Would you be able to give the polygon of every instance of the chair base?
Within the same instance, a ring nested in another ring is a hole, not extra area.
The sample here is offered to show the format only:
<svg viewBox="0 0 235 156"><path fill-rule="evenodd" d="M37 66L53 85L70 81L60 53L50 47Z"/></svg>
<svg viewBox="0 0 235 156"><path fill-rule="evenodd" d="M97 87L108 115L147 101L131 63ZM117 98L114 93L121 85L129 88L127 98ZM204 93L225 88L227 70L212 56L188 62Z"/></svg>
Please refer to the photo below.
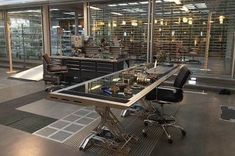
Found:
<svg viewBox="0 0 235 156"><path fill-rule="evenodd" d="M153 120L149 119L144 120L144 123L145 127L142 131L143 136L146 137L147 137L147 129L151 126L157 126L161 127L161 128L164 132L165 136L167 137L168 143L172 144L173 142L173 140L170 133L168 132L168 128L171 127L178 129L181 131L182 136L185 136L186 134L186 130L185 132L184 128L177 124L176 123L175 118L171 116L170 115L168 119L165 118L167 117L159 116L158 118Z"/></svg>

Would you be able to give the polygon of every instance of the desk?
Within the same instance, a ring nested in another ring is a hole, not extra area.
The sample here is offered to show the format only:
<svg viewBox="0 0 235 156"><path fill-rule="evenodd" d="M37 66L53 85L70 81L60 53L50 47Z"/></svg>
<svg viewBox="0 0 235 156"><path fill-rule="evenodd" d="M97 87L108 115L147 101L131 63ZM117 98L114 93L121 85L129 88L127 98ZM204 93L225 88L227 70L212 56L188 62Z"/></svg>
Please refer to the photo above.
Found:
<svg viewBox="0 0 235 156"><path fill-rule="evenodd" d="M148 65L139 65L101 77L72 86L53 92L49 94L48 98L55 100L76 104L81 105L94 105L96 111L101 117L101 121L91 134L87 137L84 140L80 147L81 150L85 150L89 145L93 144L97 144L104 147L118 151L122 151L129 152L128 143L133 141L137 141L136 137L130 135L125 132L121 124L112 112L111 108L123 109L127 109L138 101L144 99L145 95L158 86L167 79L179 70L181 66L176 65L172 67L164 67L165 70L158 70L162 68L161 66L157 66L156 71L161 71L161 73L155 73L155 79L150 81L142 82L137 84L129 81L128 87L132 88L132 94L124 94L124 91L115 92L115 90L110 91L112 87L112 90L119 83L124 81L126 78L126 76L130 78L132 74L136 75L145 73L149 76L146 72L151 71L151 75L155 69L153 69ZM136 80L140 79L138 76Z"/></svg>
<svg viewBox="0 0 235 156"><path fill-rule="evenodd" d="M102 76L124 69L124 63L129 61L129 59L127 58L110 59L92 58L79 57L59 56L51 56L51 59L55 61L59 61L63 64L61 65L66 65L68 68L68 72L66 75L66 76L69 81L76 82L81 82L89 80Z"/></svg>

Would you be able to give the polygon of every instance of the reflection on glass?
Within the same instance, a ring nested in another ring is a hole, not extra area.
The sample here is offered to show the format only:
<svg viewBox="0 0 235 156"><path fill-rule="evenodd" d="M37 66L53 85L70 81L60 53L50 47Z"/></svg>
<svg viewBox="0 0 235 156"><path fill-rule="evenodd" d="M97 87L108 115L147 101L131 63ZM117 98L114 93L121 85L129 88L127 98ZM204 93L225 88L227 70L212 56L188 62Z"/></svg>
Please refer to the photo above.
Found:
<svg viewBox="0 0 235 156"><path fill-rule="evenodd" d="M7 56L6 46L5 33L4 21L2 17L2 13L0 13L0 58L6 58Z"/></svg>
<svg viewBox="0 0 235 156"><path fill-rule="evenodd" d="M109 100L113 100L120 103L120 99L129 99L140 92L147 87L153 83L157 80L158 76L156 72L153 74L148 72L150 68L152 69L153 65L147 64L149 65L140 65L124 71L113 74L109 76L106 76L97 80L90 82L86 84L88 86L87 90L80 90L81 86L71 89L78 92L78 94L85 95L89 97L91 97L105 100L105 99ZM83 85L83 89L84 87L85 85Z"/></svg>
<svg viewBox="0 0 235 156"><path fill-rule="evenodd" d="M143 4L138 2L131 3L116 3L108 4L92 3L90 9L91 18L90 21L91 37L93 38L93 42L90 46L96 47L100 45L102 40L105 39L107 42L108 46L112 47L122 47L122 50L128 51L130 57L138 59L142 62L146 62L147 48L147 33L147 26L148 18L147 20L148 7L148 3ZM123 6L122 4L127 4ZM93 9L98 8L100 9Z"/></svg>
<svg viewBox="0 0 235 156"><path fill-rule="evenodd" d="M10 21L12 46L12 52L13 60L22 60L25 62L31 60L41 60L41 58L43 50L42 27L42 22L41 10L39 9L37 10L30 10L14 11L8 12L9 17Z"/></svg>
<svg viewBox="0 0 235 156"><path fill-rule="evenodd" d="M51 47L52 55L69 56L71 56L73 51L72 40L73 36L76 35L82 35L84 34L83 29L83 14L82 16L83 10L79 9L75 11L74 6L73 6L67 5L69 6L63 6L61 7L59 6L55 8L51 8L50 10L51 24ZM76 24L75 18L77 17L78 22ZM78 7L80 6L78 3ZM77 16L75 15L77 12Z"/></svg>

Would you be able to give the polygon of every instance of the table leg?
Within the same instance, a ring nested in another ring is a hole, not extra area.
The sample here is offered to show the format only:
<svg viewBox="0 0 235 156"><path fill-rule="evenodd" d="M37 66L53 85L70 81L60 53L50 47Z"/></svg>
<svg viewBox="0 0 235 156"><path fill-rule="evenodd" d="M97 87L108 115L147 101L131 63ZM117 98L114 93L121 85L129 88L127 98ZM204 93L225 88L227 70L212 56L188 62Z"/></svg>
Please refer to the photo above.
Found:
<svg viewBox="0 0 235 156"><path fill-rule="evenodd" d="M156 110L150 102L151 101L147 101L143 98L137 102L140 104L135 104L131 107L126 109L121 112L121 116L124 117L128 116L129 115L134 115L140 117L146 118L149 114L156 111Z"/></svg>
<svg viewBox="0 0 235 156"><path fill-rule="evenodd" d="M116 151L127 153L131 150L128 146L128 145L131 141L136 142L138 139L135 137L126 133L123 126L122 126L120 122L112 112L109 107L96 107L96 111L101 117L101 121L91 134L84 139L80 146L79 150L84 150L93 145L101 146L101 147Z"/></svg>

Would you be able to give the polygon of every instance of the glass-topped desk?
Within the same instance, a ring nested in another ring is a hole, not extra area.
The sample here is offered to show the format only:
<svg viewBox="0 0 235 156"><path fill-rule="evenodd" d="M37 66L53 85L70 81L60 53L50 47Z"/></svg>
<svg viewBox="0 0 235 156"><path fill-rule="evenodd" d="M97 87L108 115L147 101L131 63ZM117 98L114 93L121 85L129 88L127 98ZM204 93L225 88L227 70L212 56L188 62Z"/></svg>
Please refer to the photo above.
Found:
<svg viewBox="0 0 235 156"><path fill-rule="evenodd" d="M168 66L158 66L154 69L152 64L147 64L143 65L139 65L120 71L85 82L78 84L50 93L48 97L53 100L56 100L81 105L93 105L96 107L96 111L101 117L101 121L95 130L89 136L85 138L83 142L80 146L80 150L85 150L88 144L93 144L99 142L98 144L103 147L110 148L114 150L123 151L128 151L127 144L132 140L137 140L133 136L126 133L120 123L112 112L110 108L126 109L130 107L137 102L144 99L145 95L146 95L179 70L181 66L176 65ZM104 134L108 133L108 137Z"/></svg>

